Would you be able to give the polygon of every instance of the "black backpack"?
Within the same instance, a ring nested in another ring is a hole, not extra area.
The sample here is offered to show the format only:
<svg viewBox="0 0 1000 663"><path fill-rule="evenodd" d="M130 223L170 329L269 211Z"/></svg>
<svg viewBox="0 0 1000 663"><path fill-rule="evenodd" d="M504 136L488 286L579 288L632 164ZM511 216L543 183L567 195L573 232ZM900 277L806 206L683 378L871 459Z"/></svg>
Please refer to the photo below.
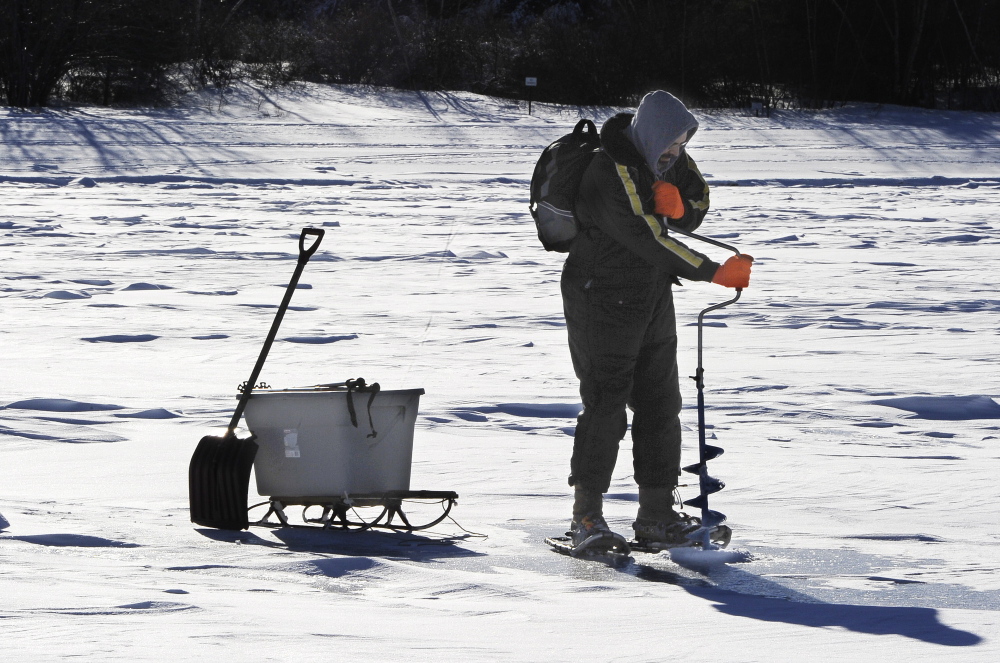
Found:
<svg viewBox="0 0 1000 663"><path fill-rule="evenodd" d="M590 119L581 119L576 125L573 132L560 138L544 149L536 165L531 179L529 209L535 222L539 240L547 251L568 252L571 244L578 232L579 225L574 212L576 196L585 171L600 148L600 139L595 125Z"/></svg>

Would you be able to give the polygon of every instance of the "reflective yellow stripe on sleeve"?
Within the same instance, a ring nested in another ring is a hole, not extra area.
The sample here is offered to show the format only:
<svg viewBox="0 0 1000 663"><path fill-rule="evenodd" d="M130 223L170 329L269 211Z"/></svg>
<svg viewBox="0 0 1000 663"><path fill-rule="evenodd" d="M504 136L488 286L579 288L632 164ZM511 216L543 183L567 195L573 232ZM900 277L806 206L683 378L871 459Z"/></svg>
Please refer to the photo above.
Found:
<svg viewBox="0 0 1000 663"><path fill-rule="evenodd" d="M617 171L629 198L633 213L643 218L653 234L657 242L692 266L696 268L702 264L703 260L682 245L675 242L665 235L659 222L653 215L645 214L634 182L631 177L626 166L616 163Z"/></svg>

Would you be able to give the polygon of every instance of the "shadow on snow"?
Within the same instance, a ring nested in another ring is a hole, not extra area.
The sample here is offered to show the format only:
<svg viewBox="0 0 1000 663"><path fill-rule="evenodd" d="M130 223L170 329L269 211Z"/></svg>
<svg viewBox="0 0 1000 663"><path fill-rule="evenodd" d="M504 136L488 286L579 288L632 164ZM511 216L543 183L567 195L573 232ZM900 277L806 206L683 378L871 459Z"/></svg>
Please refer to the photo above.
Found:
<svg viewBox="0 0 1000 663"><path fill-rule="evenodd" d="M196 530L199 534L217 541L238 542L244 545L257 545L297 552L333 553L338 555L374 557L428 563L451 558L486 556L460 546L467 536L445 537L434 537L402 532L326 530L308 527L277 527L270 531L278 541L263 538L249 531L231 531L200 528Z"/></svg>
<svg viewBox="0 0 1000 663"><path fill-rule="evenodd" d="M759 620L819 628L838 627L854 632L875 635L898 635L941 646L973 646L981 643L983 639L976 634L951 627L940 622L937 609L920 607L875 606L819 602L814 598L792 592L788 588L743 571L738 572L751 578L753 585L788 598L776 598L722 589L706 582L694 581L681 575L660 569L641 565L631 572L640 579L676 585L693 595L713 602L715 609L723 614ZM738 570L730 566L730 573Z"/></svg>

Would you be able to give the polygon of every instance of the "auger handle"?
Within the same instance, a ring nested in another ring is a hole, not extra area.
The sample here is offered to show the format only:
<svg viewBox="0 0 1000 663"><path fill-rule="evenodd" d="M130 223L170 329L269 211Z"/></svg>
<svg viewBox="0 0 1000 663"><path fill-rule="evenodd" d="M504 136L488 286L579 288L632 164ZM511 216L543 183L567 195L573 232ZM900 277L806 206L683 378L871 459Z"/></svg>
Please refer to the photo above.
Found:
<svg viewBox="0 0 1000 663"><path fill-rule="evenodd" d="M665 222L664 224L669 231L676 232L694 239L720 247L731 251L738 255L742 255L742 253L735 247L729 244L689 231L684 230Z"/></svg>

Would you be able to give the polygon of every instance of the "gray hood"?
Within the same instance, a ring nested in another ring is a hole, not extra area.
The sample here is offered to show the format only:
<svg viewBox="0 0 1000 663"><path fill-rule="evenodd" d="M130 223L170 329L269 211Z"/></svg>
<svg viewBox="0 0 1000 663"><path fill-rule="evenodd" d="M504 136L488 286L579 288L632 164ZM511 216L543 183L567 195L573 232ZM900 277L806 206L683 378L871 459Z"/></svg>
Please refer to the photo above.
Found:
<svg viewBox="0 0 1000 663"><path fill-rule="evenodd" d="M659 90L645 95L641 101L627 131L628 137L638 150L653 173L660 178L676 161L675 157L665 168L657 169L657 163L660 155L678 139L686 135L687 139L693 136L699 125L697 120L679 99L667 92Z"/></svg>

